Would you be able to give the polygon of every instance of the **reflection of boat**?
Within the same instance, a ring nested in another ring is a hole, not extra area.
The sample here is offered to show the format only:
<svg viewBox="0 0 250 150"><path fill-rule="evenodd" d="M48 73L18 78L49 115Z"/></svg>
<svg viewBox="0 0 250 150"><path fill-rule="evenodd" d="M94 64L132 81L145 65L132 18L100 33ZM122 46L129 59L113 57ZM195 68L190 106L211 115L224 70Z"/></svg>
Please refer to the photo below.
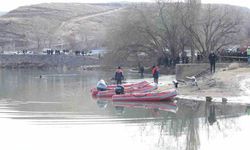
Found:
<svg viewBox="0 0 250 150"><path fill-rule="evenodd" d="M107 109L106 108L108 104L108 101L104 100L97 100L96 102L99 108L103 109Z"/></svg>
<svg viewBox="0 0 250 150"><path fill-rule="evenodd" d="M172 103L166 102L156 102L158 103L154 102L128 102L114 101L113 104L116 107L134 108L153 109L156 110L160 110L170 112L176 113L178 109L177 110L177 106L176 103L170 102Z"/></svg>
<svg viewBox="0 0 250 150"><path fill-rule="evenodd" d="M165 101L170 100L177 95L177 93L175 89L171 90L168 90L160 92L156 92L140 93L128 93L117 95L113 95L112 98L113 101Z"/></svg>
<svg viewBox="0 0 250 150"><path fill-rule="evenodd" d="M145 92L149 92L154 90L158 87L154 85L153 85L146 81L142 81L142 82L127 84L122 85L124 86L125 90L124 92L127 93L137 92L138 93ZM95 88L94 88L91 90L92 94L92 96L101 97L111 97L116 94L115 91L115 87L118 85L112 85L108 86L108 88L110 90L103 91L99 91Z"/></svg>

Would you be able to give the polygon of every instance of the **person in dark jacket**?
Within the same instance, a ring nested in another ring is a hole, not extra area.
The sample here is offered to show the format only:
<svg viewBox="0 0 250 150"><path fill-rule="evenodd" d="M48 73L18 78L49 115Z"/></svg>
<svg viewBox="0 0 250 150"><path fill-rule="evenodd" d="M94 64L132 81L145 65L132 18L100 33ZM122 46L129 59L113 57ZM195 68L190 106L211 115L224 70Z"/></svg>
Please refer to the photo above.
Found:
<svg viewBox="0 0 250 150"><path fill-rule="evenodd" d="M211 73L214 73L215 71L215 64L217 59L217 55L212 51L209 55L210 69Z"/></svg>
<svg viewBox="0 0 250 150"><path fill-rule="evenodd" d="M145 77L144 76L144 66L142 65L140 65L139 72L140 70L141 78Z"/></svg>
<svg viewBox="0 0 250 150"><path fill-rule="evenodd" d="M123 71L120 66L119 66L116 71L115 74L115 79L117 82L117 84L122 84L122 80L124 79Z"/></svg>

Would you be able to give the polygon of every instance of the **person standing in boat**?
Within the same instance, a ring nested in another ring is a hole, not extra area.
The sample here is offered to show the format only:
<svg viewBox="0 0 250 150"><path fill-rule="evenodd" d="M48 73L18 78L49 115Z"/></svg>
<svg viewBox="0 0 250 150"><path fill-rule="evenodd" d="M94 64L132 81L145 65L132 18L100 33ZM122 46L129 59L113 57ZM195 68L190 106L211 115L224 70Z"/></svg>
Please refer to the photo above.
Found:
<svg viewBox="0 0 250 150"><path fill-rule="evenodd" d="M117 83L118 84L122 84L122 80L124 79L123 71L120 66L116 69L115 75L115 79Z"/></svg>
<svg viewBox="0 0 250 150"><path fill-rule="evenodd" d="M152 73L154 81L154 83L158 84L159 74L159 67L154 65L152 68Z"/></svg>

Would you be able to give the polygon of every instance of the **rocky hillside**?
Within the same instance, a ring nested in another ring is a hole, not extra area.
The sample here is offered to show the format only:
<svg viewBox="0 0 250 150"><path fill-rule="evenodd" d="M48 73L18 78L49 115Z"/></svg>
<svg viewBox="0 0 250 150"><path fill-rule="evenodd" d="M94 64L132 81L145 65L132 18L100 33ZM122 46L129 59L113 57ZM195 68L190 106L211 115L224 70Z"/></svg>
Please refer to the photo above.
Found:
<svg viewBox="0 0 250 150"><path fill-rule="evenodd" d="M39 51L46 47L47 48L64 48L73 47L73 49L94 47L102 43L98 42L103 37L98 35L104 35L104 29L108 21L112 20L113 16L118 13L122 9L122 5L118 4L97 4L63 3L45 3L42 4L20 7L0 17L0 51L30 49Z"/></svg>

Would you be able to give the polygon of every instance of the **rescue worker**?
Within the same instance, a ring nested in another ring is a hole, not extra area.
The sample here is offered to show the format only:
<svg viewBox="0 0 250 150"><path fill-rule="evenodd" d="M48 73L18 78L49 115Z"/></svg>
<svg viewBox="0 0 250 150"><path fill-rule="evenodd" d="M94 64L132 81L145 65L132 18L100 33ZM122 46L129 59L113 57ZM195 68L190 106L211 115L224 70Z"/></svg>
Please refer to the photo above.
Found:
<svg viewBox="0 0 250 150"><path fill-rule="evenodd" d="M123 71L120 66L116 69L115 75L115 79L117 83L118 84L122 84L122 80L124 79Z"/></svg>
<svg viewBox="0 0 250 150"><path fill-rule="evenodd" d="M154 83L158 84L159 72L159 67L154 65L152 68L152 76L153 74Z"/></svg>

